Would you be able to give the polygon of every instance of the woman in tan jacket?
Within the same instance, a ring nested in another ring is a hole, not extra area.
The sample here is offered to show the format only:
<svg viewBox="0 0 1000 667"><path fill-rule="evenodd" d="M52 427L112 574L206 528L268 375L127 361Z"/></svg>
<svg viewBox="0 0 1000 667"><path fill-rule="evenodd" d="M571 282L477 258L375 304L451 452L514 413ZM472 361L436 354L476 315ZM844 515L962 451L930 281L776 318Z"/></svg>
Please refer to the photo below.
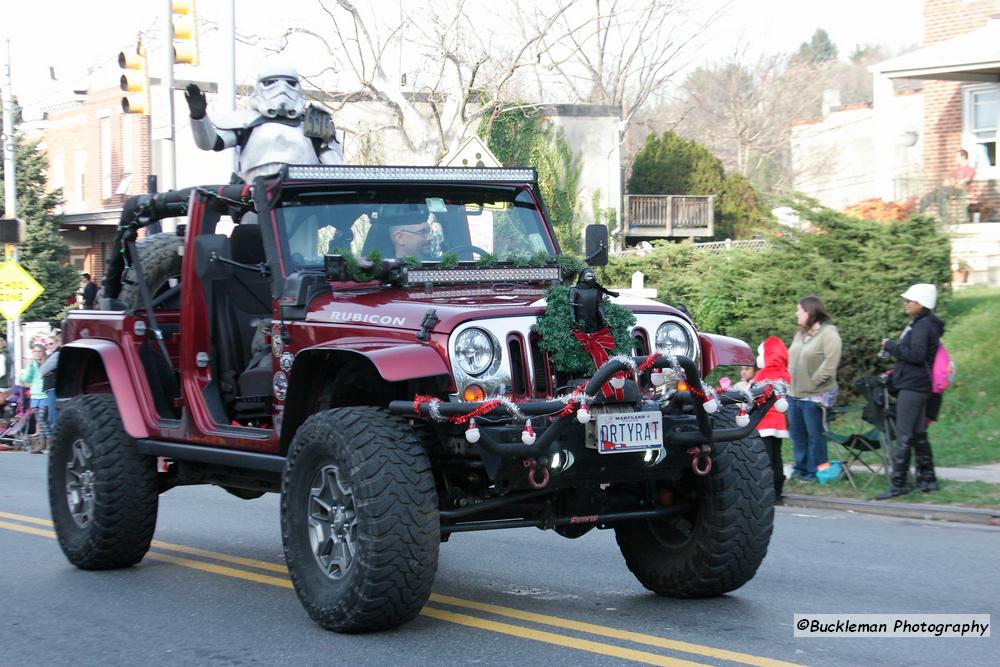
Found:
<svg viewBox="0 0 1000 667"><path fill-rule="evenodd" d="M799 299L796 314L799 327L788 350L789 356L788 369L791 380L789 389L788 430L793 443L794 467L791 480L816 480L816 467L827 461L827 449L823 423L823 408L833 407L837 393L836 375L841 356L842 344L837 328L828 322L829 317L820 299L814 295Z"/></svg>

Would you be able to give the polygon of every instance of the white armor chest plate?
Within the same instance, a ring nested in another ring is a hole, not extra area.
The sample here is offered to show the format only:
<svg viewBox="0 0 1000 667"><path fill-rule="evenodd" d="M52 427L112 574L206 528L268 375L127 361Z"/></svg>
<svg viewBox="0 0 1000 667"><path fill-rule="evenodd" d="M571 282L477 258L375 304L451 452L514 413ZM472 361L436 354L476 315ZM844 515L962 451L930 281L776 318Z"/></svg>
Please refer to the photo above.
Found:
<svg viewBox="0 0 1000 667"><path fill-rule="evenodd" d="M303 134L302 126L291 126L276 122L265 122L252 130L240 157L240 168L242 177L249 183L257 176L276 173L283 164L318 164L318 159L312 141Z"/></svg>

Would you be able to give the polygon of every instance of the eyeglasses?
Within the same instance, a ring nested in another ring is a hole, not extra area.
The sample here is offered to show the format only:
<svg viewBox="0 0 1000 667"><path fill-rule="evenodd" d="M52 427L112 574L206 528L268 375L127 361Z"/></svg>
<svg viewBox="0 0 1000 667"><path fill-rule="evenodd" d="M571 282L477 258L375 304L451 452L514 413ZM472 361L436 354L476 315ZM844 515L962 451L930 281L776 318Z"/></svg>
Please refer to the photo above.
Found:
<svg viewBox="0 0 1000 667"><path fill-rule="evenodd" d="M426 227L418 231L406 229L401 229L397 230L400 231L428 238L432 235L432 231L430 227Z"/></svg>

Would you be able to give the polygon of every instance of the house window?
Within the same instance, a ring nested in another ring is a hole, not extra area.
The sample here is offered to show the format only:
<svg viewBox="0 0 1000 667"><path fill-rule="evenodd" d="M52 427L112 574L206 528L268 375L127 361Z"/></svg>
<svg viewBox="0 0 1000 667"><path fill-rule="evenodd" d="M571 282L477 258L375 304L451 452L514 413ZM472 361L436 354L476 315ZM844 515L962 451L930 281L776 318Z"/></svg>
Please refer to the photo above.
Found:
<svg viewBox="0 0 1000 667"><path fill-rule="evenodd" d="M970 152L970 157L977 169L977 177L995 177L998 165L997 159L998 123L1000 119L1000 86L989 84L985 85L968 86L964 89L963 102L963 146Z"/></svg>
<svg viewBox="0 0 1000 667"><path fill-rule="evenodd" d="M74 159L75 178L74 183L74 203L79 211L84 207L86 195L86 177L87 155L85 151L79 150L75 152Z"/></svg>

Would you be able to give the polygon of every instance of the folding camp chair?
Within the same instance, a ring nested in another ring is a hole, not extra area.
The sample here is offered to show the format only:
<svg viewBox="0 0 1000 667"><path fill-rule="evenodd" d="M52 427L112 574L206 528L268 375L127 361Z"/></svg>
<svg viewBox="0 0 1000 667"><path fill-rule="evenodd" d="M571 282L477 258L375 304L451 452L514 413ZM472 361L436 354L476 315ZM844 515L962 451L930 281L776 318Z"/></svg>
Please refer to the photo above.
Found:
<svg viewBox="0 0 1000 667"><path fill-rule="evenodd" d="M888 478L891 472L892 451L895 440L895 427L893 407L886 383L881 377L865 377L854 382L855 389L867 400L864 405L824 409L823 413L825 434L828 440L841 450L843 458L843 469L848 480L854 488L858 488L851 471L852 466L860 465L873 474L864 485L865 489L880 475ZM862 420L873 427L862 433L841 434L831 429L831 423L842 415L860 411ZM869 455L869 461L862 457Z"/></svg>

